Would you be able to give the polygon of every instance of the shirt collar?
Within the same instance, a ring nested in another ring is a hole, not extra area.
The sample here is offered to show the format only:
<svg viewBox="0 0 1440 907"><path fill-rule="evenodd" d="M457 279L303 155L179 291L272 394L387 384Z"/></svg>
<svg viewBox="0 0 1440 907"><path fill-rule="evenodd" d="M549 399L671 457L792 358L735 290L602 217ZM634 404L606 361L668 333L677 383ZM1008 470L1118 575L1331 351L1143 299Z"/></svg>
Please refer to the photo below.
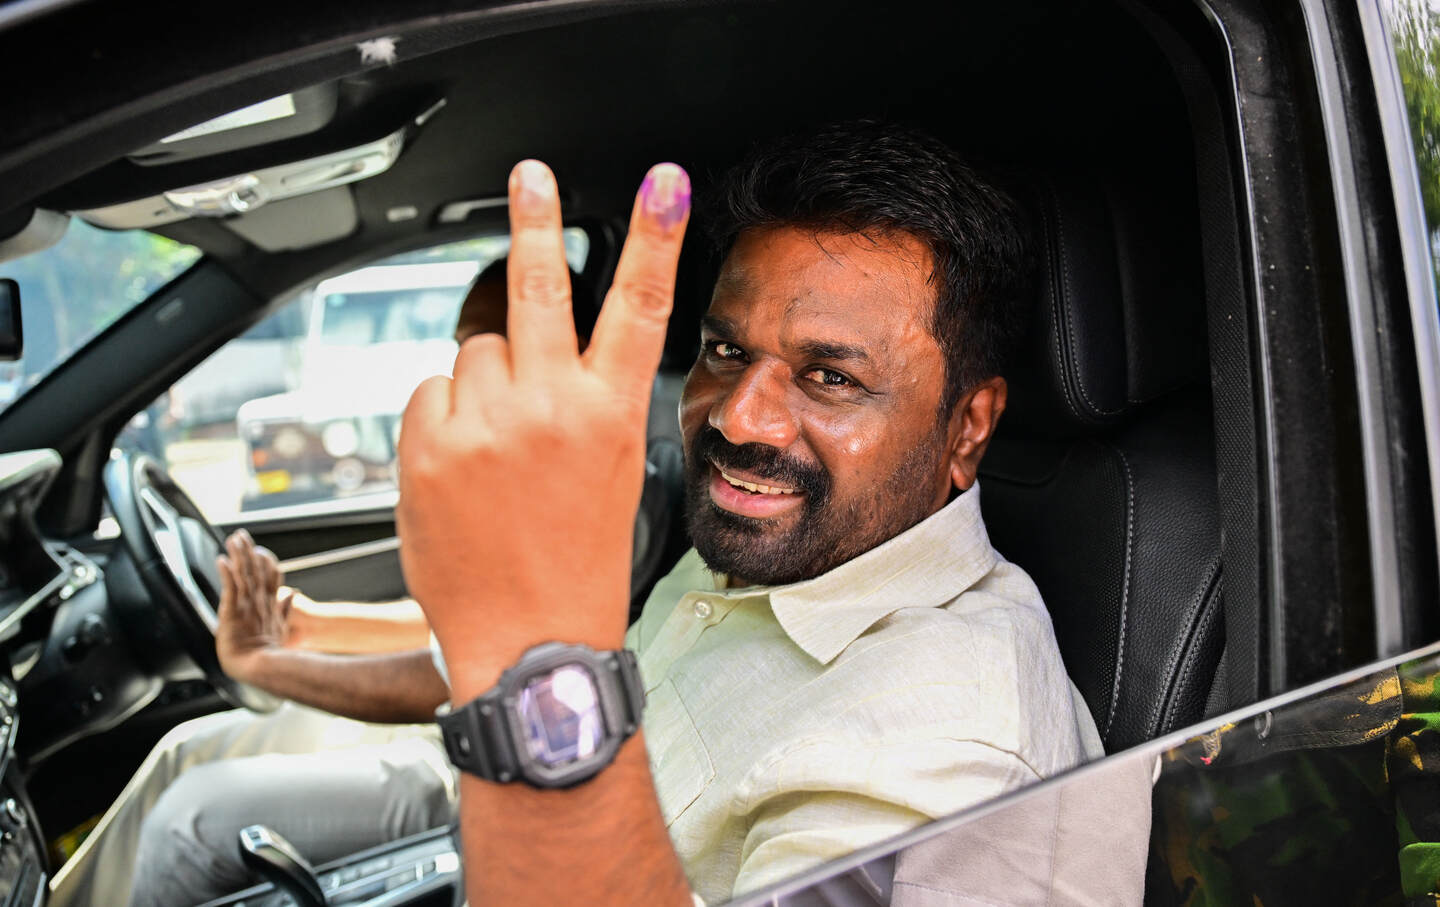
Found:
<svg viewBox="0 0 1440 907"><path fill-rule="evenodd" d="M819 662L826 665L877 621L901 608L937 607L948 603L989 573L1000 558L990 544L980 512L978 482L939 511L891 539L818 577L785 586L743 588L719 592L726 597L744 597L767 594L775 617L791 641ZM723 578L716 576L715 587L718 592Z"/></svg>

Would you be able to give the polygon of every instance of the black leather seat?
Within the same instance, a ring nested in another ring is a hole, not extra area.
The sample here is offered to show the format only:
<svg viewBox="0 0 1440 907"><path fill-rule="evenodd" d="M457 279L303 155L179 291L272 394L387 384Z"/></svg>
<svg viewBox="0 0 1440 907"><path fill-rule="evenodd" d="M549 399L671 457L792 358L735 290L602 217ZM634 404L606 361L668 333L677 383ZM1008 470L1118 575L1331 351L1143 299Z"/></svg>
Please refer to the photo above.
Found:
<svg viewBox="0 0 1440 907"><path fill-rule="evenodd" d="M1108 751L1116 751L1201 719L1223 645L1217 489L1198 245L1172 212L1149 210L1145 200L1128 203L1090 181L1043 185L1035 202L1041 276L1027 345L1011 374L1010 406L981 469L982 505L993 543L1002 554L1030 572L1045 598L1068 669L1091 709Z"/></svg>

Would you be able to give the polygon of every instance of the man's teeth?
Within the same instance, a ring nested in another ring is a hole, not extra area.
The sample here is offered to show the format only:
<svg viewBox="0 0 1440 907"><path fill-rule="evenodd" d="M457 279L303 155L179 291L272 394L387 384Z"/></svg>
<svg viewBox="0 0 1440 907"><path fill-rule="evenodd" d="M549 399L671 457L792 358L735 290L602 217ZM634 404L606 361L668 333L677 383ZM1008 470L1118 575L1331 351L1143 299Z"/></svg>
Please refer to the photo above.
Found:
<svg viewBox="0 0 1440 907"><path fill-rule="evenodd" d="M720 470L720 474L728 483L755 493L768 494L795 494L795 489L770 486L762 484L748 482L735 478Z"/></svg>

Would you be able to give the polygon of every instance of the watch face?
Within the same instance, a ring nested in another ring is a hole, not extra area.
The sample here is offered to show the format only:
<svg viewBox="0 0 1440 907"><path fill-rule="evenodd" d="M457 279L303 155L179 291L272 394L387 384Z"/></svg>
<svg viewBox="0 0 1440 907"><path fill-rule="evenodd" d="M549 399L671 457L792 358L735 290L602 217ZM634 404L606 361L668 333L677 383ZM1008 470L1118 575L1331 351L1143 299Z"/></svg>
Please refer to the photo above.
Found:
<svg viewBox="0 0 1440 907"><path fill-rule="evenodd" d="M516 706L516 713L524 733L524 747L535 762L550 768L560 767L592 756L605 740L606 729L595 679L586 668L575 664L568 664L531 678L521 691Z"/></svg>

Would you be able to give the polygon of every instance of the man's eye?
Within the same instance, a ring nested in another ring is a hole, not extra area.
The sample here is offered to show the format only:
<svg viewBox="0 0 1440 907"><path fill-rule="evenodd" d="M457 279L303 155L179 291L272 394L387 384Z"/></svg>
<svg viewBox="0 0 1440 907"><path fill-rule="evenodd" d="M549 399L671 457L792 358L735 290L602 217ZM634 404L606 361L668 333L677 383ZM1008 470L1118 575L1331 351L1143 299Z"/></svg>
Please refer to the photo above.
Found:
<svg viewBox="0 0 1440 907"><path fill-rule="evenodd" d="M807 377L825 386L836 387L853 386L854 382L843 374L829 369L821 368L815 368L805 373Z"/></svg>
<svg viewBox="0 0 1440 907"><path fill-rule="evenodd" d="M736 360L741 359L745 356L743 350L733 344L723 341L710 341L706 345L710 353L719 358L727 360Z"/></svg>

